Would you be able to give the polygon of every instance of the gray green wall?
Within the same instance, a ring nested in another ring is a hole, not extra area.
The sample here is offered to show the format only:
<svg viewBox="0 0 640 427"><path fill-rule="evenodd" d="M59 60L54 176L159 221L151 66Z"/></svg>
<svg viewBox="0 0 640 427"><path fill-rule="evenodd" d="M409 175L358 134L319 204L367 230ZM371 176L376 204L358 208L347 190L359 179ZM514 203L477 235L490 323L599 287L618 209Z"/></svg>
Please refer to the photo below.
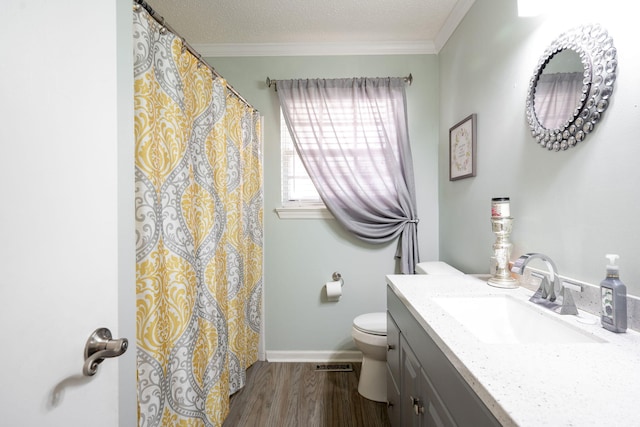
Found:
<svg viewBox="0 0 640 427"><path fill-rule="evenodd" d="M276 93L265 85L266 79L352 77L405 76L412 72L415 81L407 89L410 135L418 188L419 238L422 259L438 259L437 159L438 155L438 61L435 55L393 55L386 56L286 57L247 57L207 59L233 86L264 115L265 255L265 315L267 355L279 352L335 352L355 350L350 334L352 319L362 313L385 310L386 302L384 275L396 272L395 243L378 246L364 243L352 237L342 230L335 220L313 219L288 220L279 219L274 209L280 206L280 143L279 106ZM330 280L334 271L341 273L345 281L342 299L336 303L323 302L321 298L324 283Z"/></svg>
<svg viewBox="0 0 640 427"><path fill-rule="evenodd" d="M525 252L545 252L557 262L561 274L597 284L604 274L605 253L614 252L621 255L621 275L633 294L640 295L640 192L637 188L640 178L640 109L640 54L637 45L640 27L614 0L609 7L589 7L587 0L574 12L535 18L518 18L515 0L477 0L439 55L208 58L209 62L264 114L266 347L267 353L290 352L334 352L354 349L350 335L351 320L358 314L385 310L384 275L395 272L395 244L374 246L359 242L343 232L334 220L280 220L273 210L280 205L279 111L276 93L265 86L265 79L367 76L402 76L412 73L415 81L407 90L410 128L418 194L420 252L422 260L441 259L467 272L487 272L494 238L489 223L490 198L498 196L511 196L511 212L515 219L513 236L514 257ZM600 22L613 37L618 50L619 68L613 100L594 132L579 147L556 153L538 147L530 136L523 109L529 80L545 47L564 30L586 22ZM471 112L478 115L477 177L452 182L448 181L448 129ZM336 270L345 277L344 295L338 304L321 301L322 286Z"/></svg>
<svg viewBox="0 0 640 427"><path fill-rule="evenodd" d="M478 0L439 54L440 72L439 186L440 258L465 271L488 271L492 244L496 237L491 232L489 219L490 199L496 196L511 196L511 212L514 219L514 258L525 252L543 252L556 261L561 274L596 284L604 277L605 253L620 253L621 277L633 294L640 295L640 193L640 145L638 140L640 133L640 51L637 43L640 38L637 17L627 11L626 3L615 1L596 7L584 2L571 13L551 14L535 18L518 18L515 0ZM535 144L529 133L524 111L527 86L537 62L547 45L564 31L577 24L600 23L612 36L618 52L619 67L613 98L600 123L580 146L563 152L550 152ZM448 181L448 128L471 113L478 114L477 177L452 182Z"/></svg>

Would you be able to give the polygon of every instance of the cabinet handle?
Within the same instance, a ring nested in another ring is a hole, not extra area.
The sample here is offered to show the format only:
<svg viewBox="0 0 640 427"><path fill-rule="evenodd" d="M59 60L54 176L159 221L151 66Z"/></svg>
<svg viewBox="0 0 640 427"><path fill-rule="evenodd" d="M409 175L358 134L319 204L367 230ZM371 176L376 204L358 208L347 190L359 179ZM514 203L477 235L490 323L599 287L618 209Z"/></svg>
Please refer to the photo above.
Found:
<svg viewBox="0 0 640 427"><path fill-rule="evenodd" d="M409 396L415 415L420 416L418 415L424 414L425 410L419 398L414 398L413 396Z"/></svg>

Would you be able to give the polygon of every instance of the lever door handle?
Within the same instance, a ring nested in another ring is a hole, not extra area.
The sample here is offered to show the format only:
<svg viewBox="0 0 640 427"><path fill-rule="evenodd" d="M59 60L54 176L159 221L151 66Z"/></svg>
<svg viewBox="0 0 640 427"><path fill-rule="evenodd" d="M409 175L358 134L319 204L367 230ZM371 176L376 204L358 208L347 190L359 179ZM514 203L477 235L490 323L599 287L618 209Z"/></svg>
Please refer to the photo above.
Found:
<svg viewBox="0 0 640 427"><path fill-rule="evenodd" d="M84 353L85 361L83 367L83 375L88 376L93 376L97 371L98 365L106 358L116 357L121 355L128 349L128 341L126 338L112 339L111 331L107 328L98 328L91 334L86 343Z"/></svg>

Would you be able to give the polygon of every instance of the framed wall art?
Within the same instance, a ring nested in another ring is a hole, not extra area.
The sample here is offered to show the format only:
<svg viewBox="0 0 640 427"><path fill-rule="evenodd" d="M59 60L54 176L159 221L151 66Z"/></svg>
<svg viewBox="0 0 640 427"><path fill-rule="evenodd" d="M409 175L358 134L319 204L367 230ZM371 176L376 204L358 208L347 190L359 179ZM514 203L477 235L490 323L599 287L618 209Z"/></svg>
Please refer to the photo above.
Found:
<svg viewBox="0 0 640 427"><path fill-rule="evenodd" d="M477 117L475 113L470 115L449 129L450 181L476 176L476 125Z"/></svg>

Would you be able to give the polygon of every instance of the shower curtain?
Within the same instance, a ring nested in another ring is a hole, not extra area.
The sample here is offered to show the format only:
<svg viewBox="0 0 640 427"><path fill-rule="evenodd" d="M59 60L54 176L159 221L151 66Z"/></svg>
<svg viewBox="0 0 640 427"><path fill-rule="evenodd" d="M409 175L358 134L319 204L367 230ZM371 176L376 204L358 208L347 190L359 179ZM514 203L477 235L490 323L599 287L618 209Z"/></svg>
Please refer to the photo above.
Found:
<svg viewBox="0 0 640 427"><path fill-rule="evenodd" d="M261 313L263 238L261 118L258 113L231 93L224 79L214 78L211 71L183 47L181 39L160 26L142 7L134 7L135 136L137 279L137 338L139 426L220 426L228 412L229 396L244 385L246 368L257 360Z"/></svg>

